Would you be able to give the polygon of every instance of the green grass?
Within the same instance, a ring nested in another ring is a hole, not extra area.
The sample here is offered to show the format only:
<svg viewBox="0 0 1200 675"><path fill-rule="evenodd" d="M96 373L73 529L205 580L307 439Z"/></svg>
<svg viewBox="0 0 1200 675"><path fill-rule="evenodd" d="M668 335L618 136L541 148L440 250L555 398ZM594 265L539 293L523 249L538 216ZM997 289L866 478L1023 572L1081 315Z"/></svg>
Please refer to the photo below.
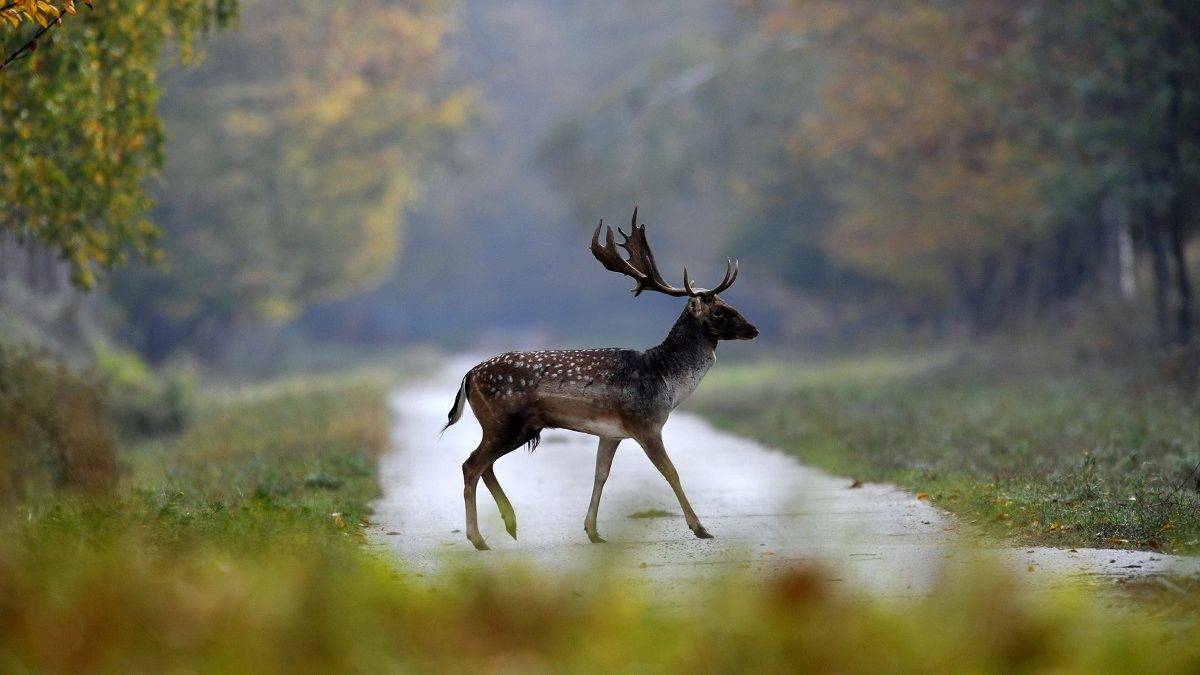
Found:
<svg viewBox="0 0 1200 675"><path fill-rule="evenodd" d="M1189 475L1200 460L1200 413L1194 393L1165 383L1150 366L1088 365L1039 353L1006 352L988 358L960 357L944 352L865 357L809 363L799 359L717 367L703 383L691 405L719 424L790 451L811 464L852 478L895 482L915 492L927 493L935 503L977 524L1023 542L1068 546L1134 547L1193 552L1200 547L1200 486Z"/></svg>
<svg viewBox="0 0 1200 675"><path fill-rule="evenodd" d="M1200 631L1194 622L1199 598L1193 588L1161 615L1132 620L1073 591L1051 594L1026 592L980 567L945 581L931 598L892 603L845 595L826 583L827 573L809 567L765 579L730 577L675 590L668 600L609 569L591 569L574 575L548 576L536 569L494 567L424 579L405 572L404 564L363 545L363 520L376 493L375 460L385 448L389 423L380 379L330 377L201 396L197 417L182 435L123 450L121 485L105 498L54 490L24 502L0 518L0 672L474 672L483 671L802 672L1195 672L1200 666Z"/></svg>

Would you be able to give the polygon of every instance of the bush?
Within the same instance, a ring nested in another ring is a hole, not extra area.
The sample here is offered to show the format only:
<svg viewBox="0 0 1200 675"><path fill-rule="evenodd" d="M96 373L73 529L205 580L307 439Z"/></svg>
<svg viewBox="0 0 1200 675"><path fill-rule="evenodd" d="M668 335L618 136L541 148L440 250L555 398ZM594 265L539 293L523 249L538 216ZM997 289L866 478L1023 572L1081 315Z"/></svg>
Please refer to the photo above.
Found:
<svg viewBox="0 0 1200 675"><path fill-rule="evenodd" d="M112 428L106 413L104 389L100 384L73 373L41 356L0 344L0 494L10 498L20 497L32 491L60 487L75 487L91 492L104 490L112 486L116 479L115 442Z"/></svg>
<svg viewBox="0 0 1200 675"><path fill-rule="evenodd" d="M144 437L180 432L184 429L191 418L194 406L192 380L180 371L156 374L134 353L109 348L98 350L96 366L108 390L110 415L123 436Z"/></svg>

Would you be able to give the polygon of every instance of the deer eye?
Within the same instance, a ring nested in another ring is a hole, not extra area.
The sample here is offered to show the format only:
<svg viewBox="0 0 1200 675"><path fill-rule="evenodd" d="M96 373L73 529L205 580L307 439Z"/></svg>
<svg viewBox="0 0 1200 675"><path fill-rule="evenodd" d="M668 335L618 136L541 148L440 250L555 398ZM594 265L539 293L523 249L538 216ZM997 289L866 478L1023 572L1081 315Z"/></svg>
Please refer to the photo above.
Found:
<svg viewBox="0 0 1200 675"><path fill-rule="evenodd" d="M719 308L713 311L713 316L718 319L723 318L726 316L725 310Z"/></svg>

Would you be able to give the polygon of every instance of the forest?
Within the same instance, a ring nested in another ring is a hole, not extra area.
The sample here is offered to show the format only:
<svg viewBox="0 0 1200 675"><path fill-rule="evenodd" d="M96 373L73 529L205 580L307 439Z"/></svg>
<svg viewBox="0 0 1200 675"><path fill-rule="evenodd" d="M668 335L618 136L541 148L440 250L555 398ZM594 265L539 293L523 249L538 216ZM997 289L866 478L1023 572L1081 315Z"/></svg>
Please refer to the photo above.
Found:
<svg viewBox="0 0 1200 675"><path fill-rule="evenodd" d="M715 262L728 255L748 261L777 342L837 345L848 337L900 329L929 335L984 334L1063 313L1102 314L1110 329L1156 345L1188 345L1195 321L1189 249L1196 219L1197 10L1188 2L921 2L669 3L601 10L556 3L369 3L339 6L263 0L244 4L238 23L255 30L211 31L236 15L232 2L146 5L145 12L112 14L65 5L51 44L8 65L4 85L6 275L52 285L65 274L112 335L156 363L182 354L220 361L242 335L269 342L281 334L353 344L444 340L433 325L562 333L583 341L621 311L598 276L564 274L596 220L621 221L639 203L671 259ZM18 4L6 10L10 54L47 18ZM546 74L513 82L511 68ZM670 23L647 21L646 12L677 17ZM514 311L536 295L538 309ZM44 99L63 104L30 113Z"/></svg>

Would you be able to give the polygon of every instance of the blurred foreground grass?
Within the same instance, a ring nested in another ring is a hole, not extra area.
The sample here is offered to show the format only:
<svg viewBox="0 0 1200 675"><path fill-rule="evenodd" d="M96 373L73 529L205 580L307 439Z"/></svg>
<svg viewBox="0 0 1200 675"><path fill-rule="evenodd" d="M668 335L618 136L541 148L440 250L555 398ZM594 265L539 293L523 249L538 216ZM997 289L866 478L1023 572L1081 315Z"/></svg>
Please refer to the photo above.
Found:
<svg viewBox="0 0 1200 675"><path fill-rule="evenodd" d="M890 481L927 496L940 506L992 530L1025 542L1065 546L1136 547L1184 552L1200 550L1200 484L1194 470L1200 462L1200 413L1193 388L1168 383L1159 371L1145 364L1091 363L1034 347L1029 351L997 350L986 356L961 356L951 351L885 355L810 362L797 358L745 364L723 364L708 375L691 405L720 425L790 451L812 465L857 479Z"/></svg>
<svg viewBox="0 0 1200 675"><path fill-rule="evenodd" d="M431 584L409 584L387 564L343 543L303 540L258 551L216 548L180 555L129 536L112 535L81 550L56 547L33 559L5 558L0 667L9 672L603 672L636 670L643 672L1020 672L1193 673L1200 667L1200 635L1192 621L1138 617L1104 610L1076 596L1034 597L1002 582L951 584L937 596L900 605L834 595L816 572L801 569L752 586L730 578L699 587L680 600L687 609L663 609L659 599L597 572L592 578L547 578L531 570L452 575Z"/></svg>
<svg viewBox="0 0 1200 675"><path fill-rule="evenodd" d="M587 576L551 578L530 569L452 573L438 579L408 577L400 564L361 545L368 503L376 495L375 466L389 427L381 378L330 378L204 396L192 425L179 436L122 451L122 484L107 497L50 491L11 507L0 522L0 672L508 672L636 670L644 671L953 672L1057 671L1062 672L1195 672L1200 666L1200 632L1187 612L1196 610L1193 590L1183 610L1151 615L1114 614L1073 591L1049 596L1018 590L1001 576L978 574L948 580L935 597L896 604L837 594L819 570L801 569L768 580L718 579L665 600L600 568Z"/></svg>

